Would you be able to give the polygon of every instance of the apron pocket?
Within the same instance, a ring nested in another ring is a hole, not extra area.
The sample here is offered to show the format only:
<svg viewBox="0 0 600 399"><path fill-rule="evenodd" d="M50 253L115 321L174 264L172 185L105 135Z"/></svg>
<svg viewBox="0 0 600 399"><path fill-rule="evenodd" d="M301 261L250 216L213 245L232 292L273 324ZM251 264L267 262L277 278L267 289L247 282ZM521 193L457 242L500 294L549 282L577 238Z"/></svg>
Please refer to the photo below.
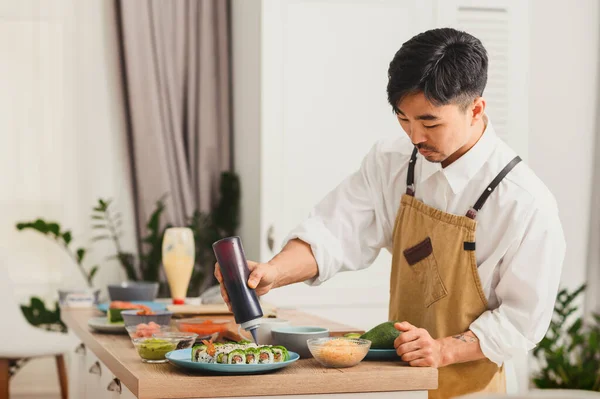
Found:
<svg viewBox="0 0 600 399"><path fill-rule="evenodd" d="M428 237L420 243L403 251L404 257L415 274L422 287L426 307L430 307L434 303L443 298L448 294L440 276L437 263L434 256L431 241Z"/></svg>

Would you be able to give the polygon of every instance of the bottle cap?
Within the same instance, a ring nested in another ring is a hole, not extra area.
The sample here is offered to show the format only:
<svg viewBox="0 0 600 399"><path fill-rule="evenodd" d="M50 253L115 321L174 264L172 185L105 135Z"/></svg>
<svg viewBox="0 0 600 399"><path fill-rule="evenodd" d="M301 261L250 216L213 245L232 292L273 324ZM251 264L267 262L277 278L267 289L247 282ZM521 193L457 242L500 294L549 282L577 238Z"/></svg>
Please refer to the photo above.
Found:
<svg viewBox="0 0 600 399"><path fill-rule="evenodd" d="M257 335L256 331L258 327L259 327L261 323L261 318L257 318L252 320L245 322L240 325L241 327L242 328L251 333L256 344L258 345Z"/></svg>

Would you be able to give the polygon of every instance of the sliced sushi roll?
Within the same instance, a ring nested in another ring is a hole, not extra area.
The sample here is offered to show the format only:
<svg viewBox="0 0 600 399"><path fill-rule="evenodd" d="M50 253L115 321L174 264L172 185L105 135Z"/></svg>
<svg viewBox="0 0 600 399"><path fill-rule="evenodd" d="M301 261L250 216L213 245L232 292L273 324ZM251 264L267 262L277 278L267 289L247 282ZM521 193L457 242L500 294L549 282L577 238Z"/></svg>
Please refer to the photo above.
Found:
<svg viewBox="0 0 600 399"><path fill-rule="evenodd" d="M215 363L215 356L210 355L207 351L202 351L198 353L198 359L197 361L201 363Z"/></svg>
<svg viewBox="0 0 600 399"><path fill-rule="evenodd" d="M245 364L246 362L246 357L245 353L243 349L233 349L228 355L228 364Z"/></svg>
<svg viewBox="0 0 600 399"><path fill-rule="evenodd" d="M266 346L264 346L258 348L259 352L259 356L258 363L261 364L270 364L274 362L274 356L273 352L271 348Z"/></svg>
<svg viewBox="0 0 600 399"><path fill-rule="evenodd" d="M245 349L246 363L247 364L257 364L258 362L259 354L259 350L256 348L250 347Z"/></svg>
<svg viewBox="0 0 600 399"><path fill-rule="evenodd" d="M216 363L223 364L227 364L228 362L228 356L231 351L235 349L231 347L224 347L224 346L217 349L216 359Z"/></svg>
<svg viewBox="0 0 600 399"><path fill-rule="evenodd" d="M199 352L197 356L198 362L207 363L214 363L216 355L216 345L210 341L203 340L202 343L204 344L205 348ZM202 346L198 344L199 349Z"/></svg>
<svg viewBox="0 0 600 399"><path fill-rule="evenodd" d="M289 354L286 348L282 346L274 346L270 348L273 353L273 361L276 363L284 362L288 360L289 360Z"/></svg>
<svg viewBox="0 0 600 399"><path fill-rule="evenodd" d="M192 348L192 353L191 351L192 357L191 361L197 362L199 361L200 353L202 352L206 352L206 350L207 346L203 344L197 344L199 345L194 345Z"/></svg>

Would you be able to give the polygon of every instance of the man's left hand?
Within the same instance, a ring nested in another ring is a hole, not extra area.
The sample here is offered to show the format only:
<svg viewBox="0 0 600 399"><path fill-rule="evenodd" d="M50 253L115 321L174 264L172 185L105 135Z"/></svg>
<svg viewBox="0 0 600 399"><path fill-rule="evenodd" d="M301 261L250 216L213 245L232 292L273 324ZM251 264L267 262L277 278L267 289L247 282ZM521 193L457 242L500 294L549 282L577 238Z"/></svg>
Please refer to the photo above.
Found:
<svg viewBox="0 0 600 399"><path fill-rule="evenodd" d="M422 328L418 328L407 322L395 323L394 327L402 333L394 340L394 347L398 355L411 366L422 367L433 367L437 368L442 367L442 346L440 342L432 338L428 331Z"/></svg>

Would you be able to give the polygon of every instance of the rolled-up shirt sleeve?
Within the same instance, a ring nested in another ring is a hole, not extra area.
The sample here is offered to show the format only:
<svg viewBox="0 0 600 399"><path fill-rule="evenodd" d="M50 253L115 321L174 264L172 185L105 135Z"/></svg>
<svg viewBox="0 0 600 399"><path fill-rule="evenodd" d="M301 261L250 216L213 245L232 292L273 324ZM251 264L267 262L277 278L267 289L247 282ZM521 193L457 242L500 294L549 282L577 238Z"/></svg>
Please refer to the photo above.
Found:
<svg viewBox="0 0 600 399"><path fill-rule="evenodd" d="M478 337L483 354L498 365L518 354L522 354L534 348L545 335L551 320L559 286L566 246L563 232L557 211L536 209L532 213L521 237L517 238L506 254L500 266L500 280L495 290L499 305L496 309L492 309L485 312L471 324L470 330Z"/></svg>
<svg viewBox="0 0 600 399"><path fill-rule="evenodd" d="M284 247L289 240L298 238L310 245L318 266L318 276L305 282L310 285L319 285L331 278L338 272L359 270L370 266L386 243L391 240L389 233L384 232L382 196L372 194L381 183L380 169L377 157L377 146L375 145L362 161L360 169L348 177L322 199L313 209L306 220L290 232L283 242Z"/></svg>

